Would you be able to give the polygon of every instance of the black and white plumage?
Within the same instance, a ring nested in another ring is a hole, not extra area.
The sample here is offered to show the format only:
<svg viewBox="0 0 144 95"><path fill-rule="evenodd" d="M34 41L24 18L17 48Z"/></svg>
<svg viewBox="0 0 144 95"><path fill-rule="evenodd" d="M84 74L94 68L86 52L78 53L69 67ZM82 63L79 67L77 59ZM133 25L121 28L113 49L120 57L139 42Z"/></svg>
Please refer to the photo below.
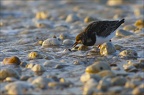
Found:
<svg viewBox="0 0 144 95"><path fill-rule="evenodd" d="M115 35L115 31L123 22L124 24L124 19L120 20L119 22L119 20L113 21L96 21L89 24L85 29L85 30L76 36L76 40L73 46L74 47L78 44L82 44L86 46L93 46L94 44L99 45L104 44L102 43L107 42L111 40Z"/></svg>

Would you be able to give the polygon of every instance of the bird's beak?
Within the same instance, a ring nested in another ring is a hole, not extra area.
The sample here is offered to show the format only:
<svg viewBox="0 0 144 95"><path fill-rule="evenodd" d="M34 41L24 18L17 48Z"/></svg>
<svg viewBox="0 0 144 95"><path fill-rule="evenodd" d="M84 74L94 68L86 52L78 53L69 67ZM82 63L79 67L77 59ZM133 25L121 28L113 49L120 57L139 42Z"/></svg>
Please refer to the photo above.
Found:
<svg viewBox="0 0 144 95"><path fill-rule="evenodd" d="M73 48L79 43L77 42L75 42L72 47Z"/></svg>

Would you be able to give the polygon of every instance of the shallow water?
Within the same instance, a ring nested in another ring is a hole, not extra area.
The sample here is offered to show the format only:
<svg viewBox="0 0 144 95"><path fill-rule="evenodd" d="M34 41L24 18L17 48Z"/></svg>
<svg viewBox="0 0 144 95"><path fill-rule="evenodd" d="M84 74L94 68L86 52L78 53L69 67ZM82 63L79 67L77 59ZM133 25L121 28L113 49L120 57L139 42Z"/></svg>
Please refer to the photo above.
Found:
<svg viewBox="0 0 144 95"><path fill-rule="evenodd" d="M51 89L45 90L38 92L43 94L47 93L56 94L82 94L82 89L80 88L84 85L79 80L81 75L85 72L85 68L89 65L96 61L100 57L104 57L100 55L88 56L87 53L94 47L89 47L89 51L72 51L74 52L67 51L63 51L66 49L71 48L72 45L66 45L68 46L63 45L51 47L43 47L37 43L41 40L45 40L54 36L58 37L62 33L68 33L70 39L74 41L77 34L81 32L81 30L85 28L87 24L84 22L84 18L88 16L92 16L100 20L119 20L125 17L125 24L118 28L121 29L126 25L133 25L137 19L144 19L142 14L138 15L134 13L136 9L142 10L142 5L141 0L137 0L137 2L124 3L118 6L108 6L104 3L100 3L96 0L86 1L88 0L82 1L78 1L74 2L69 0L67 1L63 0L57 1L1 1L2 3L0 14L1 21L0 22L3 25L0 25L1 30L0 31L0 60L2 65L3 58L13 56L17 56L22 60L20 61L25 61L29 63L34 63L43 65L45 61L50 60L45 58L39 59L29 60L27 56L31 51L36 51L45 56L51 56L52 58L51 60L57 61L61 65L66 65L61 69L55 69L55 66L50 67L46 67L46 71L44 72L42 76L53 75L58 77L63 78L73 83L73 87L64 88L63 90L59 89ZM133 49L137 51L139 58L144 58L144 41L143 32L144 34L144 29L133 35L126 37L122 38L114 37L111 43L120 45L127 49ZM40 11L44 11L50 15L47 19L39 20L35 18L35 14ZM73 22L66 22L66 16L70 14L77 14L80 20ZM118 66L119 68L123 69L122 66L127 60L123 60ZM42 23L45 25L41 28L37 27L36 23ZM119 55L108 55L106 60L112 59L113 57ZM28 70L26 70L21 73L23 74L30 73L32 72ZM74 62L78 60L78 61L82 62L78 65L74 65ZM141 75L144 71L136 73ZM134 75L134 73L129 73L130 76ZM118 54L121 51L117 51ZM3 85L3 82L0 84ZM119 71L122 72L124 71Z"/></svg>

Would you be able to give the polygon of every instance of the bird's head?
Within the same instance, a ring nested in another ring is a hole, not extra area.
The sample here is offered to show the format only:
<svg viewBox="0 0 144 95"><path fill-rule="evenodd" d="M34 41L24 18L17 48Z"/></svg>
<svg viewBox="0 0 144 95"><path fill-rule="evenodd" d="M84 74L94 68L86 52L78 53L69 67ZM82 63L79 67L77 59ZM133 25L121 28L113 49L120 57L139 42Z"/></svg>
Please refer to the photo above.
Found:
<svg viewBox="0 0 144 95"><path fill-rule="evenodd" d="M76 36L75 43L73 45L74 48L77 44L82 44L86 46L91 46L95 44L96 40L95 36L96 38L95 34L91 33L91 35L89 37L86 32L82 32Z"/></svg>
<svg viewBox="0 0 144 95"><path fill-rule="evenodd" d="M77 35L75 39L75 43L73 44L73 48L74 47L79 44L83 44L84 37L84 33L82 31L81 33Z"/></svg>

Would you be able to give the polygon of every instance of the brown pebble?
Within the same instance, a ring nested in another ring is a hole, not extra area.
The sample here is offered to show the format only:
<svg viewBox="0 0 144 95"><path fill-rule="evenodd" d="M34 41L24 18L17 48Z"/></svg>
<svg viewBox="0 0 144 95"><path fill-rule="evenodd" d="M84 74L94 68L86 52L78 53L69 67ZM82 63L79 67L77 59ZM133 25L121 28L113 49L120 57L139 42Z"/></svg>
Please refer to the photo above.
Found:
<svg viewBox="0 0 144 95"><path fill-rule="evenodd" d="M19 58L15 56L11 56L13 57L8 57L3 59L3 64L7 65L7 64L20 65L21 62Z"/></svg>

